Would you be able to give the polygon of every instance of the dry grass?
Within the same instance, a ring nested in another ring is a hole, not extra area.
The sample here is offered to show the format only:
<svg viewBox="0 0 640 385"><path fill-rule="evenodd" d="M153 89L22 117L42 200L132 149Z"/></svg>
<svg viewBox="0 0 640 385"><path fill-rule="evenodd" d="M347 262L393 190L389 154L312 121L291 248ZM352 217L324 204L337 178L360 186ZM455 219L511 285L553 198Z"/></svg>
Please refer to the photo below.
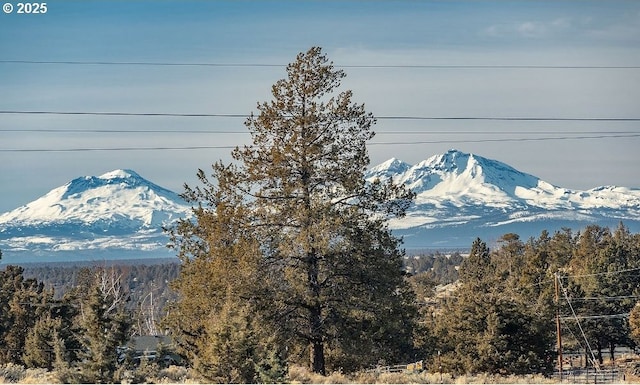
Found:
<svg viewBox="0 0 640 385"><path fill-rule="evenodd" d="M450 374L445 374L422 372L383 373L363 372L347 375L340 373L334 373L327 376L320 376L303 367L292 367L289 372L289 382L294 383L300 383L304 384L315 383L322 384L333 383L340 384L345 383L368 384L559 384L559 378L551 378L536 374L515 376L515 375L506 376L485 374L454 376ZM620 371L620 376L617 383L640 384L640 357L634 355L616 363Z"/></svg>
<svg viewBox="0 0 640 385"><path fill-rule="evenodd" d="M363 372L348 376L341 373L333 373L327 376L321 376L301 367L292 367L289 371L289 382L296 384L346 384L350 383L365 384L551 384L556 382L554 380L540 375L520 376L500 376L488 375L466 376L453 377L451 374L443 374L423 372L409 373L411 372L397 373L379 373Z"/></svg>
<svg viewBox="0 0 640 385"><path fill-rule="evenodd" d="M21 381L26 376L26 372L25 368L19 365L8 363L0 367L0 383L17 383Z"/></svg>
<svg viewBox="0 0 640 385"><path fill-rule="evenodd" d="M10 364L0 366L0 384L12 383L23 384L56 384L63 383L58 375L57 371L48 371L45 369L25 369L23 366ZM162 369L145 381L147 383L170 384L194 384L201 383L200 378L187 368L176 366L171 366L165 369Z"/></svg>
<svg viewBox="0 0 640 385"><path fill-rule="evenodd" d="M288 382L295 384L428 384L551 384L558 383L556 380L539 375L515 376L502 376L482 374L473 376L469 375L455 377L449 374L428 373L426 372L382 373L362 372L350 375L337 372L324 376L318 375L303 367L292 366L288 374ZM56 372L49 372L43 369L27 369L18 365L8 364L0 367L0 383L39 384L50 384L61 383ZM178 366L171 366L158 372L152 378L148 378L145 382L163 384L194 384L201 383L202 379L190 369ZM636 383L640 377L634 377L628 374L625 383Z"/></svg>
<svg viewBox="0 0 640 385"><path fill-rule="evenodd" d="M164 384L171 384L175 383L188 384L193 384L200 383L197 377L193 376L193 372L184 367L180 366L174 366L172 365L165 369L161 369L154 380L155 383Z"/></svg>
<svg viewBox="0 0 640 385"><path fill-rule="evenodd" d="M25 384L48 384L57 383L58 379L55 372L50 372L45 369L26 369L25 376L18 383Z"/></svg>

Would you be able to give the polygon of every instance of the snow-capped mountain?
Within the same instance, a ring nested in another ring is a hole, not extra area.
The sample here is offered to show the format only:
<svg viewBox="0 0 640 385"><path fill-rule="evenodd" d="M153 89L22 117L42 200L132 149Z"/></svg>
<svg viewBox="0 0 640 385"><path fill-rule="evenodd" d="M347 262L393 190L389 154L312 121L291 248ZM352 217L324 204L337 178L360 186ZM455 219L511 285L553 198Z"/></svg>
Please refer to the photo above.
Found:
<svg viewBox="0 0 640 385"><path fill-rule="evenodd" d="M542 229L552 233L566 226L576 231L591 223L614 228L621 220L632 232L640 232L640 189L610 186L600 187L585 191L577 191L555 186L532 175L521 172L504 163L472 154L452 150L444 154L433 156L413 166L396 159L391 159L370 169L366 176L368 180L392 178L396 183L404 183L418 195L404 218L394 219L388 224L394 233L403 237L405 248L468 248L477 236L490 243L506 233L518 233L523 240L539 236ZM46 261L95 260L123 258L172 257L174 252L166 249L167 238L161 227L191 214L191 207L175 193L156 185L130 170L116 170L97 177L91 176L77 178L34 201L0 216L0 248L3 252L3 263Z"/></svg>
<svg viewBox="0 0 640 385"><path fill-rule="evenodd" d="M62 186L52 190L40 198L10 212L0 215L0 249L8 256L21 251L36 255L49 255L53 252L74 252L83 254L85 258L102 259L105 251L117 253L123 258L139 252L166 254L167 238L161 227L190 214L190 206L176 194L145 179L132 170L116 170L99 176L88 176L77 178Z"/></svg>
<svg viewBox="0 0 640 385"><path fill-rule="evenodd" d="M367 174L367 180L392 178L396 183L403 183L417 194L414 204L409 210L406 217L392 220L389 227L397 234L402 235L408 248L431 247L468 247L476 236L491 242L507 232L517 233L524 239L539 235L544 228L552 233L565 227L577 230L589 224L614 227L621 221L634 231L640 231L640 189L610 186L600 187L585 191L577 191L555 186L532 175L521 172L504 163L455 150L433 156L413 166L393 158L373 168Z"/></svg>

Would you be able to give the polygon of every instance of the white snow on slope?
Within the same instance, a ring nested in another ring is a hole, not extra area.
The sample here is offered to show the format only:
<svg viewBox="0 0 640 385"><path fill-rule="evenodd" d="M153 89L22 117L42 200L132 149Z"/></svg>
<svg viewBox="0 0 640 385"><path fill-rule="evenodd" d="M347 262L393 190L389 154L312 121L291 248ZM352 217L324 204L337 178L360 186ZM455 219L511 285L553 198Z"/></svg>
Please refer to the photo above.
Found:
<svg viewBox="0 0 640 385"><path fill-rule="evenodd" d="M405 172L394 173L384 167L389 161L371 169L367 176L368 181L376 178L385 179L390 176L397 183L404 183L417 194L415 205L429 204L440 208L444 203L458 207L475 203L486 207L507 208L520 204L546 209L591 209L596 208L619 209L640 208L640 189L610 186L600 187L585 191L571 190L555 186L536 177L519 171L503 163L472 154L468 154L455 150L451 150L445 154L433 156L426 160L408 168Z"/></svg>
<svg viewBox="0 0 640 385"><path fill-rule="evenodd" d="M429 237L428 229L441 228L456 228L458 233L481 234L480 228L504 226L505 232L511 231L507 227L516 224L547 223L551 221L581 225L606 221L640 221L640 189L610 186L600 187L585 191L572 190L555 186L536 177L517 170L501 162L451 149L445 154L435 155L413 166L403 166L397 173L395 165L406 163L393 159L371 169L366 176L368 180L393 178L394 182L404 184L416 193L416 199L404 218L392 219L389 223L390 229L411 232L413 239Z"/></svg>
<svg viewBox="0 0 640 385"><path fill-rule="evenodd" d="M162 229L180 218L190 217L191 207L176 194L150 182L131 170L115 170L99 176L88 176L77 178L62 186L52 190L40 198L5 214L0 215L0 247L9 259L19 260L52 257L61 253L85 253L83 258L118 257L127 251L134 254L128 254L138 259L146 255L167 255L166 245L169 239Z"/></svg>
<svg viewBox="0 0 640 385"><path fill-rule="evenodd" d="M65 185L52 190L40 198L5 214L0 215L0 226L13 226L46 225L60 223L81 223L88 224L101 223L107 224L119 222L118 227L143 227L150 228L162 226L190 213L190 207L178 195L146 180L132 170L115 170L97 177L88 176L75 179Z"/></svg>
<svg viewBox="0 0 640 385"><path fill-rule="evenodd" d="M396 183L404 183L418 195L404 218L390 219L389 226L396 234L404 237L406 247L468 247L475 238L494 239L507 232L516 232L524 239L538 235L542 229L552 231L567 226L577 229L588 224L615 225L622 220L633 231L640 231L640 188L605 186L584 191L572 190L555 186L536 177L519 171L504 163L472 154L452 150L444 154L435 155L413 166L394 158L370 169L366 176L368 180L392 178ZM127 251L137 258L142 252L167 253L165 246L168 240L161 227L191 215L191 207L176 194L152 183L131 170L115 170L96 177L90 176L77 178L34 201L0 216L0 249L6 252L2 262L15 255L58 255L85 251L94 256L101 252L120 254Z"/></svg>

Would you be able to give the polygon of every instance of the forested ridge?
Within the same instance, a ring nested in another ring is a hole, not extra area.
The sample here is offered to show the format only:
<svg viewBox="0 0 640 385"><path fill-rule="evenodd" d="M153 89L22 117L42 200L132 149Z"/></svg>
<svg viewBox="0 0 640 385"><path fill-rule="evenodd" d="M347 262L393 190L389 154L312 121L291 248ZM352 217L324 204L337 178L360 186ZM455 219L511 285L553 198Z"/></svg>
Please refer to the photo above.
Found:
<svg viewBox="0 0 640 385"><path fill-rule="evenodd" d="M391 361L389 356L382 358L378 364L392 364L423 360L427 371L457 374L476 373L511 374L552 373L557 364L555 311L561 316L564 352L585 355L593 367L610 360L616 346L634 348L640 340L640 234L632 234L621 224L616 230L592 225L576 233L566 229L523 241L515 234L505 234L491 249L480 239L475 241L468 255L435 253L404 256L403 270L418 309L414 316L421 327L413 332L411 357L402 357L402 361ZM179 275L180 263L173 263L82 267L74 266L6 266L0 273L1 338L3 342L0 356L1 362L66 371L66 381L89 380L115 381L131 363L118 360L117 347L125 345L131 336L150 333L151 318L156 331L165 332L160 328L168 306L178 298L168 285ZM84 319L94 311L93 322L110 326L112 338L92 342L103 347L102 363L88 366L85 352L99 349L91 344L91 324ZM555 279L560 281L560 300L556 302ZM301 361L275 361L284 366L305 363ZM99 303L109 310L102 314L94 308ZM68 368L80 368L84 378ZM236 340L239 349L248 341ZM153 305L149 301L152 290L155 294ZM286 380L286 370L281 370L280 375Z"/></svg>

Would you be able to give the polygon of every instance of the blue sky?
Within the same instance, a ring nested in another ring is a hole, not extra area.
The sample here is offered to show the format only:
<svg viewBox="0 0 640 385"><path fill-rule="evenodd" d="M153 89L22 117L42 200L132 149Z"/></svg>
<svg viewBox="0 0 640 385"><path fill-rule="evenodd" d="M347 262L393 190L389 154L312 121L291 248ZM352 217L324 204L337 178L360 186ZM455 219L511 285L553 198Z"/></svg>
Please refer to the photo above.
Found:
<svg viewBox="0 0 640 385"><path fill-rule="evenodd" d="M500 66L640 67L640 2L620 1L148 1L48 1L46 15L0 14L0 91L0 111L90 111L233 114L250 114L258 102L270 100L270 86L285 75L284 66L312 46L321 46L336 66L347 66L342 88L354 90L354 99L377 116L467 117L640 118L640 68L505 68ZM80 175L98 175L116 168L129 168L163 186L181 192L183 182L194 183L196 171L220 159L229 160L229 149L143 151L25 151L94 148L230 146L248 143L242 118L134 117L0 114L0 212L11 210ZM640 122L566 121L380 120L374 129L379 132L368 149L374 165L394 156L413 164L453 148L499 160L556 185L583 190L602 185L640 186L640 136ZM16 63L7 61L259 64L276 66L185 66ZM173 130L169 133L122 132L133 130ZM226 133L196 134L193 130L211 130ZM393 66L366 69L358 66ZM413 68L396 66L445 66Z"/></svg>

